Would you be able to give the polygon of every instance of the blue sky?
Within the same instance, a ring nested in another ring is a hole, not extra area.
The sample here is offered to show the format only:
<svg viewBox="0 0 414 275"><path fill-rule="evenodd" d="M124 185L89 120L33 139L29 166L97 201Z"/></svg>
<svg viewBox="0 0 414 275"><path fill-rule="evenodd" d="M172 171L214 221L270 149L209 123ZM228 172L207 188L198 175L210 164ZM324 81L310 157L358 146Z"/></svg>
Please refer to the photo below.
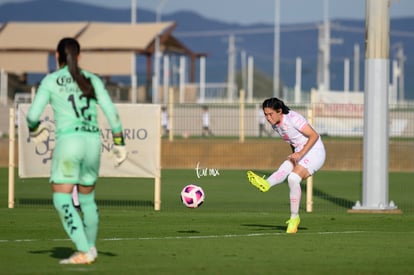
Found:
<svg viewBox="0 0 414 275"><path fill-rule="evenodd" d="M154 11L159 9L161 13L161 18L163 13L169 13L177 11L188 10L196 12L207 18L217 19L228 22L247 24L256 23L270 23L274 21L275 0L135 0L138 7ZM280 17L281 23L301 23L323 21L324 0L280 0L281 10ZM328 0L329 17L332 19L365 19L365 0ZM405 17L409 16L414 18L414 0L391 0L390 15L392 18ZM130 8L132 0L63 0L69 1L86 3L114 8ZM0 4L11 2L22 2L31 0L0 0ZM139 13L137 17L139 23Z"/></svg>

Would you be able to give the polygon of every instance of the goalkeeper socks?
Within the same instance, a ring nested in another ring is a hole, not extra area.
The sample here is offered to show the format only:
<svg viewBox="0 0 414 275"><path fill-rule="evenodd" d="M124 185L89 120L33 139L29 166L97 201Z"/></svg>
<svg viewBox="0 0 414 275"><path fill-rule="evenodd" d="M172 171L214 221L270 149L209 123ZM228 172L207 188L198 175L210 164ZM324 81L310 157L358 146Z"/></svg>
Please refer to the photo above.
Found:
<svg viewBox="0 0 414 275"><path fill-rule="evenodd" d="M53 202L61 220L63 226L66 232L70 238L75 244L78 251L86 252L89 251L89 246L87 238L85 234L84 227L81 219L79 215L73 206L71 194L66 193L62 193L55 192L53 195Z"/></svg>
<svg viewBox="0 0 414 275"><path fill-rule="evenodd" d="M99 218L98 209L95 200L94 191L88 194L84 194L80 193L78 194L82 212L83 214L83 220L85 228L85 232L87 237L88 243L90 247L95 246L97 235L99 222Z"/></svg>
<svg viewBox="0 0 414 275"><path fill-rule="evenodd" d="M274 186L283 182L284 182L288 175L292 172L293 168L293 164L289 160L285 160L279 168L279 169L272 174L267 178L268 183L269 181L270 186Z"/></svg>
<svg viewBox="0 0 414 275"><path fill-rule="evenodd" d="M301 188L300 183L302 179L299 175L293 172L289 174L288 179L288 183L290 190L289 196L290 198L290 203L291 217L295 217L298 216L301 197Z"/></svg>

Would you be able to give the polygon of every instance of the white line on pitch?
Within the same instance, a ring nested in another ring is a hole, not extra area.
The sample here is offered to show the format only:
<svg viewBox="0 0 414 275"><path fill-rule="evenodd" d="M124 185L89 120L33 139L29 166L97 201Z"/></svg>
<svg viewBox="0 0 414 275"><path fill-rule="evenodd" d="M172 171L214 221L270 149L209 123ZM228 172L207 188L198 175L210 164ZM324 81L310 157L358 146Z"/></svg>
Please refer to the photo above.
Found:
<svg viewBox="0 0 414 275"><path fill-rule="evenodd" d="M214 235L191 236L178 236L156 237L151 237L129 238L112 238L100 239L103 241L118 241L129 240L127 241L134 240L161 240L184 239L203 239L226 238L249 237L272 236L287 235L283 232L279 232L277 233L262 233L240 234L236 234ZM341 232L326 232L304 233L300 235L309 235L314 234L312 235L333 234L347 234L364 233L364 231L345 231Z"/></svg>
<svg viewBox="0 0 414 275"><path fill-rule="evenodd" d="M279 232L275 233L261 233L239 234L212 235L190 236L177 236L155 237L148 237L126 238L108 238L98 239L101 241L126 241L139 240L137 241L144 240L162 240L185 239L211 239L226 238L249 237L274 236L288 235L284 232ZM369 233L366 231L342 231L340 232L314 232L304 233L302 232L296 235L319 235L346 234ZM0 243L15 242L15 243L22 242L27 242L50 241L67 241L70 239L49 239L51 240L43 239L20 239L18 240L0 240ZM406 233L414 233L412 232L403 232Z"/></svg>

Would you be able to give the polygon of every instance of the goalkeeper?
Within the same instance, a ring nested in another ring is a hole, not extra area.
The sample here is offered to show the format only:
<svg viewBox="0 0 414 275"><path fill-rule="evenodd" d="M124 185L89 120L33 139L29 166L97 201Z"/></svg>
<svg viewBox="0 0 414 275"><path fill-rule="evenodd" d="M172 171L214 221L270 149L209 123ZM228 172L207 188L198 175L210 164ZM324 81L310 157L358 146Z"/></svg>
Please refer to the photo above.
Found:
<svg viewBox="0 0 414 275"><path fill-rule="evenodd" d="M64 38L57 44L56 59L59 66L58 70L48 75L42 80L26 118L28 123L30 139L39 143L48 137L49 131L47 124L38 121L47 104L51 104L56 124L56 142L52 158L50 182L53 190L53 202L66 232L75 245L77 250L71 257L60 261L61 264L88 264L94 262L98 256L95 244L97 236L99 219L94 191L100 167L101 147L101 138L97 118L97 104L101 108L112 130L114 145L112 151L115 161L115 165L119 166L127 157L122 131L122 125L117 110L100 78L96 75L79 68L78 63L80 48L79 42L72 38ZM72 191L76 185L78 189L82 215L78 214L72 203Z"/></svg>

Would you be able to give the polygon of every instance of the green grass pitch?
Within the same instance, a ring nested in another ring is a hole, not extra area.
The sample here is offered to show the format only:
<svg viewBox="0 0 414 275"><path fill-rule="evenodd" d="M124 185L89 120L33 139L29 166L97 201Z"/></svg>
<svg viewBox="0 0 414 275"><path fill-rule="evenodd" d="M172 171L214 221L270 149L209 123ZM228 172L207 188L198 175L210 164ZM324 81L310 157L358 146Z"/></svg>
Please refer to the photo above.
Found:
<svg viewBox="0 0 414 275"><path fill-rule="evenodd" d="M92 274L414 274L414 181L414 173L391 173L389 180L389 198L396 203L402 214L360 214L346 212L362 197L361 172L341 172L319 171L314 178L314 211L308 214L305 210L306 186L302 183L301 223L297 234L287 236L285 222L289 217L288 185L284 184L271 189L268 193L261 193L248 184L243 170L220 170L219 175L197 178L195 170L162 170L162 200L161 211L153 211L153 179L99 179L96 195L100 209L100 229L97 244L99 255L97 262L91 265L81 266L58 265L59 259L69 256L75 249L65 234L51 203L51 191L46 179L16 179L16 208L7 209L7 168L0 168L0 274L71 274L75 272ZM186 209L180 201L179 194L183 186L192 183L202 186L206 194L205 202L199 209ZM270 171L257 171L266 175Z"/></svg>

